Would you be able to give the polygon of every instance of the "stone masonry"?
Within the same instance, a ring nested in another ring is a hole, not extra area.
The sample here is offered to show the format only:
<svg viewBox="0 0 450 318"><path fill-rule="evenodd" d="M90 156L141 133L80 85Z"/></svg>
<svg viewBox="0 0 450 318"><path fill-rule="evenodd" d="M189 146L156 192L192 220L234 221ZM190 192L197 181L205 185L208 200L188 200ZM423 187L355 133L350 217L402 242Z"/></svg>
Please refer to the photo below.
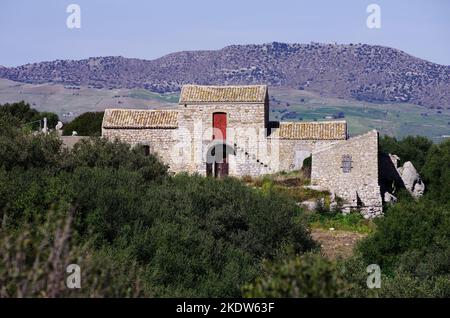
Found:
<svg viewBox="0 0 450 318"><path fill-rule="evenodd" d="M359 209L367 217L379 216L382 212L382 202L378 177L378 132L374 130L362 135L351 138L347 140L316 148L312 154L312 162L311 183L328 189L336 195L342 198L346 201L344 205L344 211L348 212L352 209Z"/></svg>
<svg viewBox="0 0 450 318"><path fill-rule="evenodd" d="M234 176L255 176L282 171L300 170L304 159L312 155L312 183L328 190L345 200L345 210L358 209L368 218L382 214L382 206L378 176L378 133L374 131L352 138L348 138L346 121L312 122L269 122L269 102L267 85L241 86L211 86L185 85L182 90L178 108L173 110L140 110L106 109L102 126L102 136L109 139L119 139L133 145L140 144L145 145L175 172L199 173L206 176L209 158L217 158L216 150L223 146L226 169L226 174ZM225 138L217 138L221 133L213 124L215 114L226 114ZM348 171L343 173L343 163ZM220 165L219 161L214 161L213 165Z"/></svg>

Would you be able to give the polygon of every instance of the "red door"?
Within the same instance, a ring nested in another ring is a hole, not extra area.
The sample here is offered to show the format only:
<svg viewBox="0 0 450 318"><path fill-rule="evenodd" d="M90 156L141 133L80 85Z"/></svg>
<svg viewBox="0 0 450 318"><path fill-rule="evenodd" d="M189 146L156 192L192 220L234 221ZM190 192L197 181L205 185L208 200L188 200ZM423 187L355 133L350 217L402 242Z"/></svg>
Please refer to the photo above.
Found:
<svg viewBox="0 0 450 318"><path fill-rule="evenodd" d="M226 136L227 118L226 113L214 113L213 116L213 137L212 135L213 140L223 140L223 151L221 151L221 158L217 158L218 154L216 154L214 165L214 174L216 177L220 177L228 175L228 164L226 161L226 152L225 150Z"/></svg>
<svg viewBox="0 0 450 318"><path fill-rule="evenodd" d="M222 139L225 143L226 138L226 134L227 120L226 113L214 113L213 116L213 129L214 127L213 135L213 139Z"/></svg>

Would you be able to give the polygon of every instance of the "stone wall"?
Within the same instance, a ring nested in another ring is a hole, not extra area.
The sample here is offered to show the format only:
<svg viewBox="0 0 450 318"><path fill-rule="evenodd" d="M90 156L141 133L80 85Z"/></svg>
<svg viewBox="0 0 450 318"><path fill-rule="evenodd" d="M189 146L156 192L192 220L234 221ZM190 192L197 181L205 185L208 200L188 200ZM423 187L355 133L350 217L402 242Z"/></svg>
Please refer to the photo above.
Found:
<svg viewBox="0 0 450 318"><path fill-rule="evenodd" d="M318 140L292 140L280 139L277 141L279 144L278 148L279 154L279 160L278 167L274 170L281 171L288 171L297 170L301 169L304 160L312 154L315 149L319 148L336 143L336 141ZM275 143L276 139L273 139Z"/></svg>
<svg viewBox="0 0 450 318"><path fill-rule="evenodd" d="M336 195L345 200L344 211L348 212L352 209L359 209L366 219L382 214L382 202L378 180L378 132L374 130L368 133L342 141L337 142L317 148L312 152L312 165L311 184L319 186L328 189ZM348 172L344 172L346 164L343 160L343 156L351 156L350 168Z"/></svg>
<svg viewBox="0 0 450 318"><path fill-rule="evenodd" d="M102 136L112 140L116 138L128 143L149 145L152 153L156 153L164 163L168 164L170 171L177 172L183 171L193 173L206 174L206 156L212 145L213 139L213 114L217 112L227 113L227 130L226 143L237 151L228 155L229 175L241 176L248 175L255 176L269 172L268 165L263 163L261 158L267 158L267 144L266 131L267 119L266 112L268 103L261 103L223 104L216 104L183 105L179 106L178 129L157 129L153 128L139 129L102 129Z"/></svg>
<svg viewBox="0 0 450 318"><path fill-rule="evenodd" d="M171 171L176 171L183 167L177 166L176 153L174 153L174 146L176 142L174 138L177 134L178 129L108 129L102 128L102 136L112 141L116 139L131 144L132 146L137 144L148 145L150 148L150 152L154 154L158 157L165 163L169 165Z"/></svg>
<svg viewBox="0 0 450 318"><path fill-rule="evenodd" d="M228 158L229 166L229 174L237 176L250 175L259 175L264 167L259 158L264 157L264 151L266 148L266 127L267 123L266 112L267 104L263 103L258 104L254 103L230 104L221 103L215 104L179 105L179 134L178 139L179 145L183 150L184 171L195 172L202 174L206 174L206 154L211 147L213 131L213 114L217 112L222 112L227 114L227 132L226 141L230 148L236 148L235 154L229 154Z"/></svg>

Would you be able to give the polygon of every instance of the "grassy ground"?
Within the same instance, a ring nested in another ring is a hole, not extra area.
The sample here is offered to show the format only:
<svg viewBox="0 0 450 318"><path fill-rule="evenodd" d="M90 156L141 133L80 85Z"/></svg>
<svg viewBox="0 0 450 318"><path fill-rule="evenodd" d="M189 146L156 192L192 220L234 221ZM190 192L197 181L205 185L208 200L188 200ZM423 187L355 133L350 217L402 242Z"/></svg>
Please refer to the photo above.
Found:
<svg viewBox="0 0 450 318"><path fill-rule="evenodd" d="M336 231L338 230L330 231L329 229L313 228L311 234L314 239L321 244L321 254L326 257L330 259L343 258L347 258L352 256L354 248L358 241L365 237L365 234L349 231Z"/></svg>
<svg viewBox="0 0 450 318"><path fill-rule="evenodd" d="M311 228L322 229L329 229L331 228L336 230L347 231L364 234L370 233L374 230L375 226L373 221L364 219L360 214L356 212L345 215L339 212L335 213L325 212L307 212L307 221Z"/></svg>
<svg viewBox="0 0 450 318"><path fill-rule="evenodd" d="M250 186L266 191L275 191L282 194L299 203L308 200L323 200L323 205L316 211L306 211L304 217L311 228L316 228L327 229L331 228L338 230L349 231L366 234L372 232L374 228L374 222L364 219L359 213L355 212L345 215L338 211L329 211L330 200L328 191L317 191L304 187L310 183L307 172L302 170L285 173L283 172L256 178L244 177L243 180Z"/></svg>
<svg viewBox="0 0 450 318"><path fill-rule="evenodd" d="M373 221L364 219L359 213L355 212L345 215L338 211L329 211L329 192L317 191L303 187L309 184L308 169L287 173L279 173L256 178L244 177L243 179L248 185L259 189L264 192L269 191L275 191L284 195L288 198L298 202L309 200L323 200L324 204L317 211L305 211L301 216L299 221L306 222L310 228L313 238L321 244L321 253L326 257L332 259L340 257L346 258L352 255L353 248L357 242L375 229L375 225Z"/></svg>

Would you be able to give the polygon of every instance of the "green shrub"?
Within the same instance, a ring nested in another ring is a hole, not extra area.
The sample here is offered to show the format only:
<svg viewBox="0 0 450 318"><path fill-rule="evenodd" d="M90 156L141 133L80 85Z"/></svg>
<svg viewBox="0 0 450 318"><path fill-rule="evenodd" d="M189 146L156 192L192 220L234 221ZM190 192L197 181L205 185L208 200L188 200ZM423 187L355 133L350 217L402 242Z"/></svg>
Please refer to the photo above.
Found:
<svg viewBox="0 0 450 318"><path fill-rule="evenodd" d="M77 167L96 167L105 168L109 167L114 169L123 168L132 171L138 171L147 180L152 180L161 178L166 176L168 167L160 162L153 154L146 156L142 146L138 146L131 148L129 144L117 141L111 142L103 138L94 137L92 138L83 139L74 145L73 149L68 153L65 156L62 166L65 170L72 171Z"/></svg>
<svg viewBox="0 0 450 318"><path fill-rule="evenodd" d="M8 131L7 133L0 135L0 166L2 166L9 170L15 167L29 168L34 167L45 168L54 167L59 164L61 157L61 141L54 134L46 135L41 134L35 135L22 134L17 129L13 128Z"/></svg>
<svg viewBox="0 0 450 318"><path fill-rule="evenodd" d="M423 168L422 176L424 179L427 189L427 196L428 196L437 202L450 203L450 140L446 140L440 144L433 145L429 151L426 162Z"/></svg>
<svg viewBox="0 0 450 318"><path fill-rule="evenodd" d="M47 122L48 128L54 128L59 120L58 116L54 113L48 112L39 112L35 109L31 108L29 104L22 101L21 102L9 104L0 105L0 116L8 115L12 117L18 121L14 124L18 126L21 125L30 128L28 129L37 130L40 128L40 124L38 121L43 119L45 117L47 118ZM12 125L9 121L8 125Z"/></svg>
<svg viewBox="0 0 450 318"><path fill-rule="evenodd" d="M340 263L344 273L344 278L351 287L348 294L349 297L355 297L402 298L435 297L450 297L450 275L436 275L428 278L418 277L411 273L400 269L395 269L394 272L386 273L383 267L380 267L381 271L381 285L379 289L377 288L369 289L366 283L369 274L366 271L367 263L358 255L355 256Z"/></svg>
<svg viewBox="0 0 450 318"><path fill-rule="evenodd" d="M142 148L96 138L83 140L71 150L61 151L59 143L53 144L53 136L37 136L12 129L9 134L4 135L3 142L25 159L15 160L3 152L4 163L0 170L0 203L1 229L7 241L31 242L32 246L20 246L8 251L8 257L27 255L20 266L7 262L0 265L4 280L11 281L3 295L44 296L186 296L198 297L241 296L240 286L252 280L258 272L261 258L271 259L282 246L289 245L299 254L317 247L303 223L297 220L302 211L291 201L271 190L264 194L233 178L218 179L187 175L167 176L167 168L153 156L145 156ZM77 210L69 228L70 240L64 240L63 248L65 252L52 261L58 262L58 268L51 267L47 261L55 248L52 244L54 230L35 231L56 225L58 221L49 221L49 211L60 211L58 215L64 215L69 206ZM56 286L54 277L61 277L61 265L74 261L91 274L84 280L85 284L81 292L68 292L59 280ZM31 277L35 260L40 259L39 264L40 275L33 291L21 286ZM23 269L23 276L14 274Z"/></svg>
<svg viewBox="0 0 450 318"><path fill-rule="evenodd" d="M392 272L397 268L402 267L412 274L427 278L436 274L450 274L449 250L450 242L450 209L448 205L441 205L431 200L421 200L417 202L401 202L391 207L386 211L385 216L376 220L377 230L359 244L358 249L367 264L375 263L380 265L386 272Z"/></svg>
<svg viewBox="0 0 450 318"><path fill-rule="evenodd" d="M411 161L419 173L421 172L426 160L427 154L429 150L433 144L432 141L422 136L409 136L401 140L397 140L396 138L385 135L379 139L379 148L381 152L394 154L400 156L400 163L402 164L407 161Z"/></svg>
<svg viewBox="0 0 450 318"><path fill-rule="evenodd" d="M0 297L123 297L152 296L150 288L143 280L145 269L140 267L134 259L127 248L119 249L107 246L97 250L93 249L88 240L84 242L77 239L77 235L72 224L76 209L61 201L56 210L48 210L44 220L35 220L24 223L19 228L0 231ZM66 269L69 264L76 264L80 266L81 272L81 289L70 289L65 285L67 276Z"/></svg>
<svg viewBox="0 0 450 318"><path fill-rule="evenodd" d="M254 282L243 287L243 295L246 297L281 297L286 298L290 297L299 298L312 297L316 298L335 297L344 297L348 295L351 285L345 280L344 273L340 267L334 262L329 261L319 255L313 254L307 254L300 256L293 256L274 262L267 261L263 263L263 274L257 277Z"/></svg>

